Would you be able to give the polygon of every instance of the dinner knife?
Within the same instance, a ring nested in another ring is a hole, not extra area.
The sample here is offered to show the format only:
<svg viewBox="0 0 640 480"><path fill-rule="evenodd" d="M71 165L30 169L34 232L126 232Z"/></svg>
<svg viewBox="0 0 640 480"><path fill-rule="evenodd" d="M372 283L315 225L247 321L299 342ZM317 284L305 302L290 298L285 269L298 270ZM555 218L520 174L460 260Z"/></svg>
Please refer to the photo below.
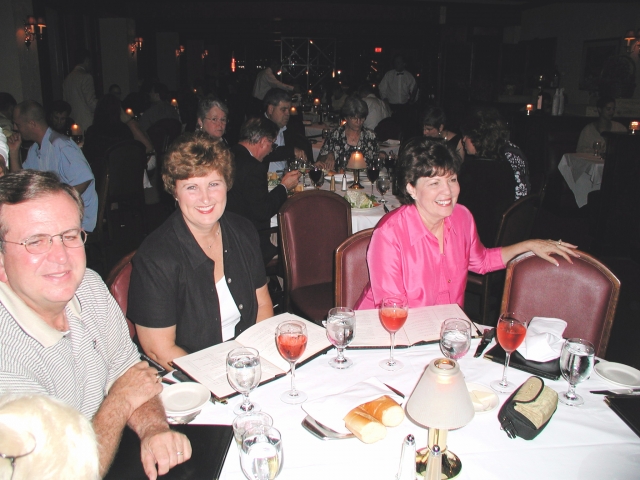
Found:
<svg viewBox="0 0 640 480"><path fill-rule="evenodd" d="M600 395L631 395L635 394L640 393L640 388L633 389L629 388L619 388L621 389L601 390L590 391L590 393Z"/></svg>
<svg viewBox="0 0 640 480"><path fill-rule="evenodd" d="M480 356L488 345L490 344L493 339L495 335L495 328L487 329L483 332L482 338L478 346L474 355L474 359Z"/></svg>

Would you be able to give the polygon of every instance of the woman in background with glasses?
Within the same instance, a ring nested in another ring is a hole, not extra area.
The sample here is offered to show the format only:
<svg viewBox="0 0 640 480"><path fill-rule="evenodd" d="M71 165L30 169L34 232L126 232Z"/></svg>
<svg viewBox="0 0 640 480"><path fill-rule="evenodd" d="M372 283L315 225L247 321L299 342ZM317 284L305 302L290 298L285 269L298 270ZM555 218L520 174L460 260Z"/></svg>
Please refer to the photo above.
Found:
<svg viewBox="0 0 640 480"><path fill-rule="evenodd" d="M346 123L332 131L319 153L317 163L328 169L333 169L337 159L339 159L357 149L361 151L367 160L378 159L379 148L376 136L374 132L368 129L364 128L364 122L368 114L368 108L366 103L356 95L351 95L345 102L341 112L341 116L346 119Z"/></svg>
<svg viewBox="0 0 640 480"><path fill-rule="evenodd" d="M211 95L199 99L197 115L197 130L204 131L216 142L221 141L226 145L228 143L223 139L228 121L227 117L229 113L228 107L220 100Z"/></svg>

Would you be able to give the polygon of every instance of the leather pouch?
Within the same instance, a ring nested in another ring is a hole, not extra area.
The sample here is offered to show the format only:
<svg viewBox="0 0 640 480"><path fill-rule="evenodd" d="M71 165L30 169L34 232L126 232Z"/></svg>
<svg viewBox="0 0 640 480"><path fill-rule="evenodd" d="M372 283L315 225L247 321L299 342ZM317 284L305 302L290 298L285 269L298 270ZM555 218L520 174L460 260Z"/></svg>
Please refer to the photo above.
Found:
<svg viewBox="0 0 640 480"><path fill-rule="evenodd" d="M557 409L558 395L554 390L544 385L542 378L533 375L519 387L509 398L500 409L498 416L502 428L510 438L520 437L526 440L532 440L544 429Z"/></svg>

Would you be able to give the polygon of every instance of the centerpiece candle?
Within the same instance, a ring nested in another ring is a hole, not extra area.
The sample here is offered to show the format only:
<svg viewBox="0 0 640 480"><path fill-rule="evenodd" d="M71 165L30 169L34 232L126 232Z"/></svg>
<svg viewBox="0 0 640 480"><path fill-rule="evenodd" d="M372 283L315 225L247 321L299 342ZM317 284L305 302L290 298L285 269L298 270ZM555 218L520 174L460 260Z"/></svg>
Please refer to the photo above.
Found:
<svg viewBox="0 0 640 480"><path fill-rule="evenodd" d="M295 106L292 106L290 110L290 114L293 115L297 115L297 110Z"/></svg>
<svg viewBox="0 0 640 480"><path fill-rule="evenodd" d="M530 114L533 109L533 104L527 104L526 107L527 115L531 115Z"/></svg>
<svg viewBox="0 0 640 480"><path fill-rule="evenodd" d="M79 130L80 128L78 124L73 124L71 127L72 136L73 135L77 135L79 134Z"/></svg>
<svg viewBox="0 0 640 480"><path fill-rule="evenodd" d="M314 100L314 104L315 106L319 106L320 104L320 100L319 98L315 98Z"/></svg>
<svg viewBox="0 0 640 480"><path fill-rule="evenodd" d="M636 132L636 131L640 130L640 122L636 121L632 121L629 126L630 130L631 130L631 134L635 134Z"/></svg>
<svg viewBox="0 0 640 480"><path fill-rule="evenodd" d="M128 108L125 111L125 112L128 116L133 117L134 115L132 109Z"/></svg>
<svg viewBox="0 0 640 480"><path fill-rule="evenodd" d="M176 99L175 98L171 100L171 106L176 107L178 107L178 103Z"/></svg>

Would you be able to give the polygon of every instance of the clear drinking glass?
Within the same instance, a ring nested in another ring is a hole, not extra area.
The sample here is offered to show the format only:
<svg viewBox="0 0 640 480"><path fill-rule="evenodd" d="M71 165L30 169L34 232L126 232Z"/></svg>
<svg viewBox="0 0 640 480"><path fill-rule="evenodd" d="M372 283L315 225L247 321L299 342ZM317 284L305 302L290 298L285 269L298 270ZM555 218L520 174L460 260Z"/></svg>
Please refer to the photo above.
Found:
<svg viewBox="0 0 640 480"><path fill-rule="evenodd" d="M283 450L281 434L278 430L272 427L262 426L256 426L246 431L242 437L242 447L240 453L240 461L242 470L246 478L250 480L274 480L279 474L283 465Z"/></svg>
<svg viewBox="0 0 640 480"><path fill-rule="evenodd" d="M471 325L466 319L456 318L448 318L442 324L440 338L440 347L441 351L445 357L453 359L458 359L464 356L469 350L471 342Z"/></svg>
<svg viewBox="0 0 640 480"><path fill-rule="evenodd" d="M389 190L391 187L391 182L389 178L387 177L379 177L376 182L376 187L378 191L382 196L381 200L381 203L386 203L384 196Z"/></svg>
<svg viewBox="0 0 640 480"><path fill-rule="evenodd" d="M307 395L303 392L297 390L295 386L295 364L305 351L308 339L306 327L303 322L295 321L287 321L279 324L276 329L275 334L276 345L281 356L291 364L291 389L283 393L280 398L283 402L291 404L298 404L303 402L307 399Z"/></svg>
<svg viewBox="0 0 640 480"><path fill-rule="evenodd" d="M578 406L584 404L584 399L579 395L575 393L575 386L579 383L589 378L593 368L594 361L595 349L592 343L586 340L578 338L571 338L566 340L563 346L560 358L560 368L563 378L568 381L569 385L568 391L559 395L559 401L565 405L574 406Z"/></svg>
<svg viewBox="0 0 640 480"><path fill-rule="evenodd" d="M261 377L261 365L259 353L255 348L240 347L232 350L228 353L226 364L228 381L235 390L243 395L243 401L234 407L234 413L238 414L261 411L259 405L252 403L249 398L249 394L259 384Z"/></svg>
<svg viewBox="0 0 640 480"><path fill-rule="evenodd" d="M379 362L379 366L385 370L394 371L403 368L403 363L393 358L394 345L395 341L395 333L402 328L408 317L408 302L405 295L397 295L383 298L379 310L379 315L382 325L390 334L390 358Z"/></svg>
<svg viewBox="0 0 640 480"><path fill-rule="evenodd" d="M496 391L502 393L508 393L515 391L516 385L507 381L507 371L511 353L517 349L525 339L527 327L525 321L518 319L513 313L500 315L496 329L496 337L498 342L506 353L502 379L494 381L490 383L491 388Z"/></svg>
<svg viewBox="0 0 640 480"><path fill-rule="evenodd" d="M597 140L593 142L594 157L595 156L601 156L601 154L604 150L604 141L598 140Z"/></svg>
<svg viewBox="0 0 640 480"><path fill-rule="evenodd" d="M309 165L305 160L301 159L298 160L299 164L299 170L302 174L302 182L304 187L306 187L307 186L306 181L306 175L309 170L310 166Z"/></svg>
<svg viewBox="0 0 640 480"><path fill-rule="evenodd" d="M326 328L326 334L331 344L337 348L338 353L337 357L333 358L328 362L331 367L338 369L345 369L349 367L354 363L350 359L344 358L343 351L353 339L355 335L356 324L355 313L353 309L346 307L336 307L329 310L327 320L323 322Z"/></svg>
<svg viewBox="0 0 640 480"><path fill-rule="evenodd" d="M263 412L249 412L236 416L232 424L233 428L234 438L239 449L241 449L242 443L242 437L247 430L259 426L264 426L271 427L273 424L273 420L271 416Z"/></svg>

